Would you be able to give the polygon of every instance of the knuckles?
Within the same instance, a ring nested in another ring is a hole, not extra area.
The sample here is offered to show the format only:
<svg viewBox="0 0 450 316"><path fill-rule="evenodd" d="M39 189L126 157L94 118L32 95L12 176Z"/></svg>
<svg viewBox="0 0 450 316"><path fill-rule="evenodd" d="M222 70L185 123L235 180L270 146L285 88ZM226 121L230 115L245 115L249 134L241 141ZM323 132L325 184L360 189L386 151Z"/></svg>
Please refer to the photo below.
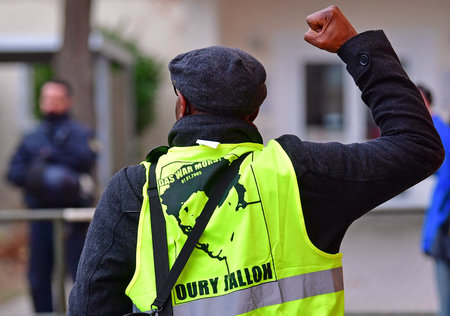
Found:
<svg viewBox="0 0 450 316"><path fill-rule="evenodd" d="M330 11L331 13L336 14L340 12L339 8L336 5L333 5L329 6L326 10L326 11Z"/></svg>

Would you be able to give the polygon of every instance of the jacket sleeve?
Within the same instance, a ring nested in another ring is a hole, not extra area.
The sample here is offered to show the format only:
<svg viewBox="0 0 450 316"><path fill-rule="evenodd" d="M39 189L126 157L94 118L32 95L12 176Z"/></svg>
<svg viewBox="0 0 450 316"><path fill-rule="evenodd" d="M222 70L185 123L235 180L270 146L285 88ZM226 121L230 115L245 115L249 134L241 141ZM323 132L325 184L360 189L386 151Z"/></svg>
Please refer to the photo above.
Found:
<svg viewBox="0 0 450 316"><path fill-rule="evenodd" d="M347 65L347 69L362 92L361 98L368 106L376 124L380 127L382 137L366 143L344 146L339 156L346 164L343 174L348 170L349 178L369 180L378 189L373 191L372 204L367 206L370 209L382 203L426 178L436 171L443 161L445 155L441 140L434 126L430 115L417 88L404 71L398 58L388 40L382 31L372 31L361 34L359 38L354 41L350 40L339 50L338 54ZM389 188L389 193L385 193L381 187L386 184ZM352 170L352 166L361 168L361 171ZM375 181L379 179L386 183L380 184ZM388 185L392 181L394 185ZM377 190L381 191L378 195Z"/></svg>
<svg viewBox="0 0 450 316"><path fill-rule="evenodd" d="M122 315L132 311L132 302L125 294L125 290L134 273L137 232L142 196L135 192L133 188L141 188L145 179L145 173L142 166L135 166L121 170L112 178L98 204L86 238L85 245L80 260L76 280L70 295L68 315ZM129 176L133 173L137 176Z"/></svg>
<svg viewBox="0 0 450 316"><path fill-rule="evenodd" d="M26 178L28 167L32 160L31 154L28 151L24 145L23 140L12 157L8 168L7 177L8 181L20 187L24 187L26 183Z"/></svg>
<svg viewBox="0 0 450 316"><path fill-rule="evenodd" d="M369 31L358 35L346 42L337 53L346 64L348 71L361 91L361 97L369 108L376 123L381 131L381 137L368 142L351 144L302 142L298 137L291 135L282 136L278 140L291 158L298 177L303 209L308 233L314 244L321 249L330 252L337 252L346 230L352 222L370 210L431 175L443 161L444 153L441 141L434 127L428 111L417 88L404 71L396 54L382 31Z"/></svg>

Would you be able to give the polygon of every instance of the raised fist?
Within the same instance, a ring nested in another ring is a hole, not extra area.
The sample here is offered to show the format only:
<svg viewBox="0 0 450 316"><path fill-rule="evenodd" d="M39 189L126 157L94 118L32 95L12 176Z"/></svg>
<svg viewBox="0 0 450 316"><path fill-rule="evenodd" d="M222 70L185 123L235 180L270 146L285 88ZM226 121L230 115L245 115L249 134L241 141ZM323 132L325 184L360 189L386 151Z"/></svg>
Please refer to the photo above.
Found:
<svg viewBox="0 0 450 316"><path fill-rule="evenodd" d="M310 15L306 19L306 21L311 28L305 33L304 38L307 42L321 49L334 53L348 40L358 34L337 6L333 5L325 9L316 12Z"/></svg>

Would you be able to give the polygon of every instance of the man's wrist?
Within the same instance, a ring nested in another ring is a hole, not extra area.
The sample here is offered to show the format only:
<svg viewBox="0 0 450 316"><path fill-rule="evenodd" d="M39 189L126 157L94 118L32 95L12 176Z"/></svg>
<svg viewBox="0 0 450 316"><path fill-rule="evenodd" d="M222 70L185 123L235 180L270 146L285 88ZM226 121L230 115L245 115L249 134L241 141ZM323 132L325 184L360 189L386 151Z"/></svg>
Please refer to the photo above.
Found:
<svg viewBox="0 0 450 316"><path fill-rule="evenodd" d="M378 47L383 49L386 45L386 42L389 42L387 38L382 30L373 30L364 32L358 34L348 40L341 46L337 52L338 56L347 64L351 63L355 58L358 54L365 53L369 53L373 51Z"/></svg>

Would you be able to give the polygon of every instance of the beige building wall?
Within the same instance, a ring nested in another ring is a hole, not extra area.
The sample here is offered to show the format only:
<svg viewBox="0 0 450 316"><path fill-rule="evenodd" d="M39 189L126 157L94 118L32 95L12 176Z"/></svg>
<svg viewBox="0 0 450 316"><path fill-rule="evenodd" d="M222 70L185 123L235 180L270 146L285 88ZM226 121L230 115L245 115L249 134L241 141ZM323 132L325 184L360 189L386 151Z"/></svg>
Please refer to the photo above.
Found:
<svg viewBox="0 0 450 316"><path fill-rule="evenodd" d="M156 118L153 124L140 136L140 153L138 159L143 160L150 149L156 146L167 144L167 135L175 121L174 116L175 97L169 76L167 66L170 60L178 54L194 48L210 45L218 43L217 1L189 0L184 1L176 0L169 1L159 0L152 1L144 0L134 0L128 1L114 0L95 1L93 13L93 24L118 30L129 38L134 40L144 50L156 58L162 66L162 79L156 103Z"/></svg>
<svg viewBox="0 0 450 316"><path fill-rule="evenodd" d="M4 181L7 171L7 164L20 139L24 125L19 124L24 121L21 117L21 110L18 105L21 101L17 88L10 88L19 85L21 80L20 75L20 71L17 71L18 66L15 64L10 64L1 66L0 77L0 128L2 132L0 134L0 143L2 150L0 150L0 176L2 181L0 181L0 209L22 206L21 200L20 191L8 184Z"/></svg>
<svg viewBox="0 0 450 316"><path fill-rule="evenodd" d="M12 1L0 1L0 36L11 36L24 34L32 36L42 36L55 35L59 31L62 20L61 11L62 13L62 0L41 0L37 1L33 0L16 0Z"/></svg>
<svg viewBox="0 0 450 316"><path fill-rule="evenodd" d="M284 1L258 0L233 1L221 0L219 4L220 30L220 39L223 44L242 48L259 55L263 60L268 61L268 52L270 41L282 32L295 32L298 36L298 40L303 40L303 35L308 29L306 22L307 15L333 4L337 4L354 26L357 31L361 32L372 29L384 29L390 31L409 29L413 30L420 29L430 29L438 36L446 36L444 44L449 45L448 33L450 29L450 23L446 17L450 9L450 2L446 0L432 0L428 1L416 0L398 0L394 1L384 0L380 1L372 0L361 1L357 0L335 1L326 0L308 1L282 0ZM420 45L420 39L417 39L417 44Z"/></svg>
<svg viewBox="0 0 450 316"><path fill-rule="evenodd" d="M0 209L23 207L20 191L4 181L8 162L17 146L23 133L33 124L25 108L27 102L24 88L27 70L25 65L14 63L0 64L0 127L2 131L0 135L0 144L2 149L0 153ZM21 36L25 36L33 40L40 37L54 36L58 32L60 25L60 0L43 0L39 1L27 0L18 0L16 1L0 1L0 37L5 37L11 39Z"/></svg>

